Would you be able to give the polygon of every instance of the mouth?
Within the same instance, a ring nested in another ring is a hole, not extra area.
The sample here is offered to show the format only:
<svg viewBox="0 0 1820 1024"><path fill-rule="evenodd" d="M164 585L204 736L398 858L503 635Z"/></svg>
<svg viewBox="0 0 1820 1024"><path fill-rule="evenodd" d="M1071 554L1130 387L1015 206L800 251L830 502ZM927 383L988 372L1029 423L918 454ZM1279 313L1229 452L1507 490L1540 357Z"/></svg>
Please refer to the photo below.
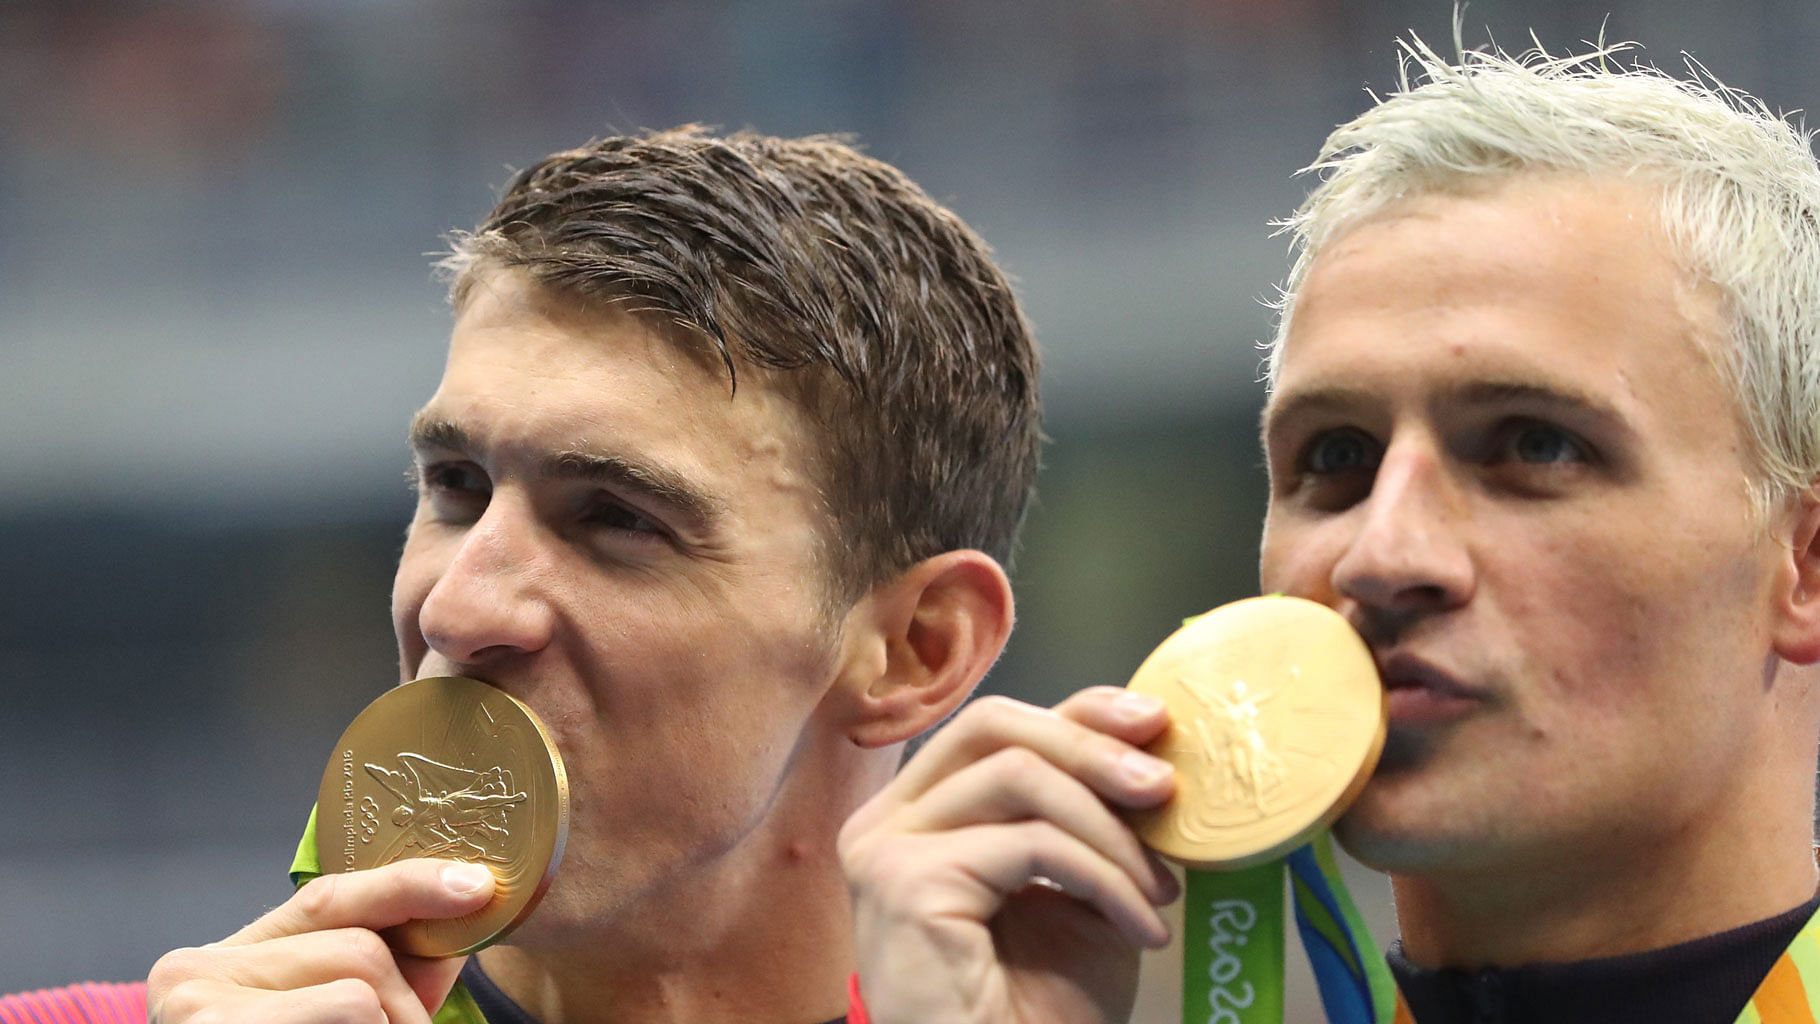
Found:
<svg viewBox="0 0 1820 1024"><path fill-rule="evenodd" d="M1378 667L1387 696L1387 712L1390 726L1407 728L1444 725L1460 719L1485 706L1490 696L1485 690L1468 684L1433 663L1404 652L1393 651L1379 654Z"/></svg>

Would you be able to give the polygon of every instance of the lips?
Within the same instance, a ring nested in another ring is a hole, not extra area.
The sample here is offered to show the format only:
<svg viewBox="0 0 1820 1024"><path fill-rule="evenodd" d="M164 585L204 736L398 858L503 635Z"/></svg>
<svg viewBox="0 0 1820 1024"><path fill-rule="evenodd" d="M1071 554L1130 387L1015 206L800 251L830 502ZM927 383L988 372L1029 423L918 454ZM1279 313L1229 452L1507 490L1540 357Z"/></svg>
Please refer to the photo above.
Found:
<svg viewBox="0 0 1820 1024"><path fill-rule="evenodd" d="M1378 668L1387 693L1389 725L1407 727L1440 725L1457 720L1483 707L1490 695L1480 688L1469 685L1432 663L1405 652L1392 651L1378 654Z"/></svg>

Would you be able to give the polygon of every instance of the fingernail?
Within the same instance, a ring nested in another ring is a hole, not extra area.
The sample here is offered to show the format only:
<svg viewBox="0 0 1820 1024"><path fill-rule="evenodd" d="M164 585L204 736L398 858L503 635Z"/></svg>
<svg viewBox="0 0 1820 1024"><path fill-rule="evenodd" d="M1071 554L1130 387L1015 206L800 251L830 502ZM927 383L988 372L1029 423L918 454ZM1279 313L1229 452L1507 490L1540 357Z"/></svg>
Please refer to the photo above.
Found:
<svg viewBox="0 0 1820 1024"><path fill-rule="evenodd" d="M1159 906L1166 905L1175 901L1181 894L1181 883L1171 871L1164 867L1158 866L1157 871L1157 882L1156 887L1158 898L1155 902Z"/></svg>
<svg viewBox="0 0 1820 1024"><path fill-rule="evenodd" d="M1164 705L1160 699L1140 692L1126 691L1115 700L1114 706L1118 713L1129 719L1138 719L1148 717L1163 709Z"/></svg>
<svg viewBox="0 0 1820 1024"><path fill-rule="evenodd" d="M444 867L441 872L441 878L446 888L451 892L457 894L466 894L477 890L491 878L491 872L485 866L471 863L454 863Z"/></svg>
<svg viewBox="0 0 1820 1024"><path fill-rule="evenodd" d="M1156 782L1172 773L1174 767L1168 762L1137 751L1131 751L1121 756L1119 761L1120 769L1129 780L1138 786L1147 786Z"/></svg>

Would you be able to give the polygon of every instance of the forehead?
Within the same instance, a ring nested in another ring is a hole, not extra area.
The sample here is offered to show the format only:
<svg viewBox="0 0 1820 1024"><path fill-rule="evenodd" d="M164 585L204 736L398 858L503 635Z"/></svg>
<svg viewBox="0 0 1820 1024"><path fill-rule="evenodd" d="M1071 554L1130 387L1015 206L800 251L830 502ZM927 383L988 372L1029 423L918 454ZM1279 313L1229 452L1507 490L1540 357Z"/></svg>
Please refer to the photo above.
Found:
<svg viewBox="0 0 1820 1024"><path fill-rule="evenodd" d="M799 409L761 371L741 366L737 390L712 345L655 315L629 311L635 300L612 302L570 295L538 285L520 270L495 270L478 277L462 303L453 329L443 379L423 415L448 419L496 444L520 441L531 447L609 448L635 444L656 455L692 462L741 462L763 456L765 461L813 459Z"/></svg>
<svg viewBox="0 0 1820 1024"><path fill-rule="evenodd" d="M1437 387L1485 390L1484 385L1530 386L1605 396L1615 406L1661 405L1718 385L1718 369L1711 356L1725 333L1716 289L1698 281L1678 263L1661 224L1659 191L1625 181L1550 176L1512 179L1487 190L1465 194L1435 193L1405 201L1340 235L1317 254L1294 307L1265 424L1316 395L1410 395Z"/></svg>
<svg viewBox="0 0 1820 1024"><path fill-rule="evenodd" d="M649 363L680 370L689 365L699 370L704 379L718 374L723 395L731 391L724 369L712 354L711 344L668 322L660 311L639 311L636 298L613 299L582 294L540 284L524 269L488 266L465 276L456 297L456 316L451 338L451 354L484 343L517 345L526 352L560 356L569 362L584 363L597 356L618 359L637 357ZM677 381L693 386L702 381Z"/></svg>

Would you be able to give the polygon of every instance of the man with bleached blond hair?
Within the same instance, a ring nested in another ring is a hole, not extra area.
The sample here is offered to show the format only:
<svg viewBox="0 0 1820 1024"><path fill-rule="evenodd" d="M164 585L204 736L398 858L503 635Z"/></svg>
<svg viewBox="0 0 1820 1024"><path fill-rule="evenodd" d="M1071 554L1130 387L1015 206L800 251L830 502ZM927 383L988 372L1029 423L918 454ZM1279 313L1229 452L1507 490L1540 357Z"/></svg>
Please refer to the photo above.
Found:
<svg viewBox="0 0 1820 1024"><path fill-rule="evenodd" d="M1625 45L1571 57L1468 51L1450 62L1412 39L1402 88L1332 134L1313 165L1322 180L1288 224L1297 248L1269 358L1263 437L1271 488L1260 561L1261 588L1317 600L1341 612L1369 645L1388 693L1389 737L1381 765L1334 833L1351 854L1392 879L1401 936L1388 957L1403 998L1397 1019L1451 1022L1812 1022L1820 1005L1820 935L1812 823L1820 695L1820 179L1805 133L1697 69L1690 80L1619 64ZM1102 688L1044 710L1000 703L963 712L842 834L856 900L862 991L876 1021L1122 1021L1131 1007L1137 946L1161 946L1174 887L1115 812L1166 800L1172 776L1139 749L1165 728L1160 704Z"/></svg>

